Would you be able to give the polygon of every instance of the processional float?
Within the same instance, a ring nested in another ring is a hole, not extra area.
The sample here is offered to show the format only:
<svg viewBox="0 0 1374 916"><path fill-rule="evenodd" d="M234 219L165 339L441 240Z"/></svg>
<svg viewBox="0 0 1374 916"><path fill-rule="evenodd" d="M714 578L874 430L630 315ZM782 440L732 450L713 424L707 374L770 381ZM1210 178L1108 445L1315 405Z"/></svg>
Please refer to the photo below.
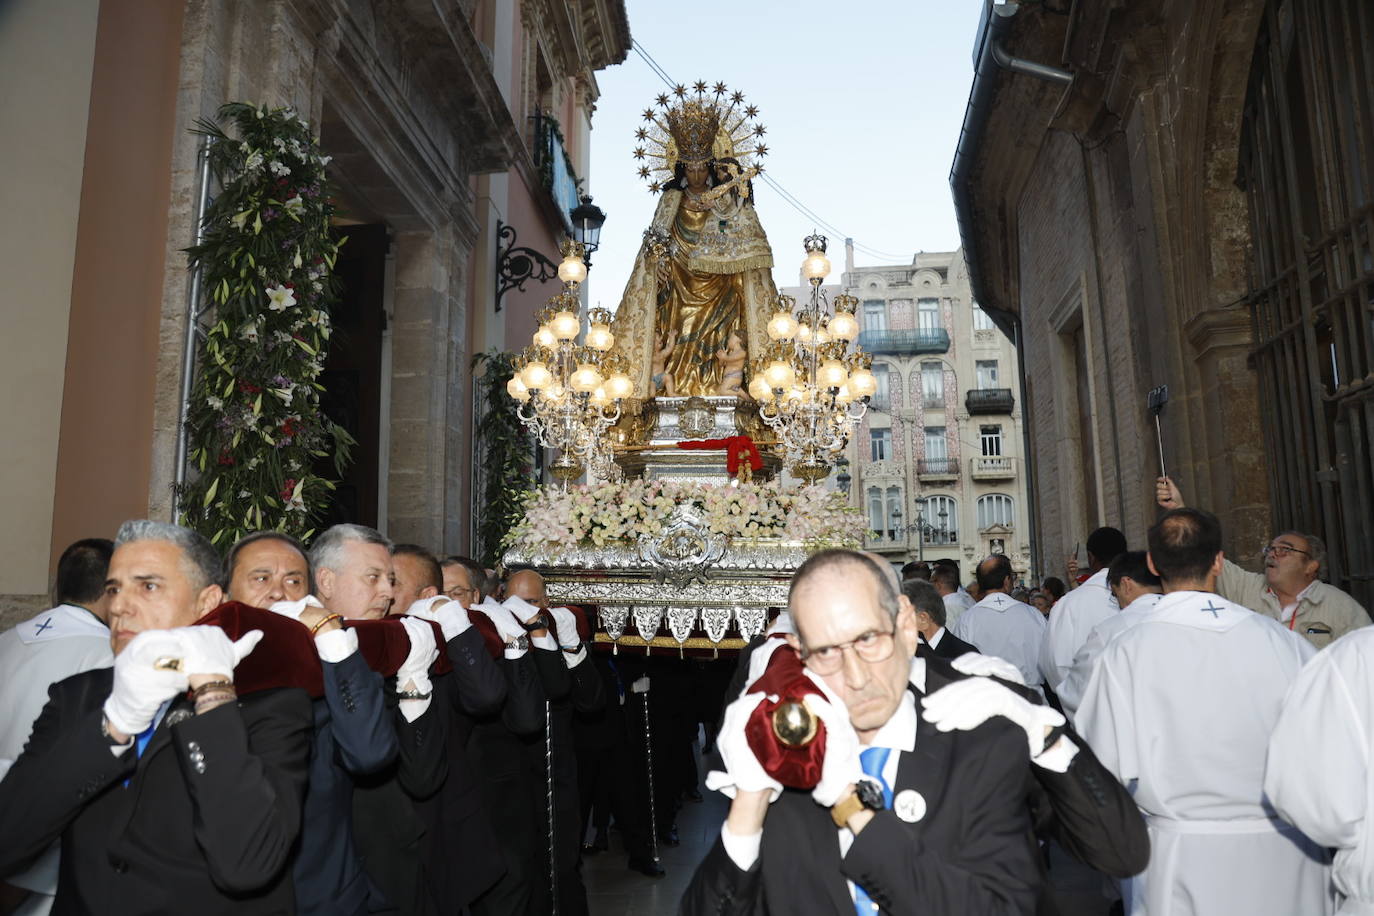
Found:
<svg viewBox="0 0 1374 916"><path fill-rule="evenodd" d="M807 303L779 295L771 276L774 258L754 207L752 180L762 172L765 129L741 92L700 82L658 96L635 135L638 172L659 200L615 316L594 308L583 331L577 286L585 276L575 245L565 246L564 289L539 316L539 330L518 359L508 391L519 403L521 418L556 455L550 468L558 483L533 491L506 542L505 565L529 565L544 574L550 600L597 608L596 644L614 650L714 655L743 648L785 604L789 578L811 552L826 546L857 546L868 526L843 493L822 486L876 388L869 357L852 344L858 332L854 297L839 294L831 303L819 290L830 268L823 236L806 238L803 273L812 285Z"/></svg>

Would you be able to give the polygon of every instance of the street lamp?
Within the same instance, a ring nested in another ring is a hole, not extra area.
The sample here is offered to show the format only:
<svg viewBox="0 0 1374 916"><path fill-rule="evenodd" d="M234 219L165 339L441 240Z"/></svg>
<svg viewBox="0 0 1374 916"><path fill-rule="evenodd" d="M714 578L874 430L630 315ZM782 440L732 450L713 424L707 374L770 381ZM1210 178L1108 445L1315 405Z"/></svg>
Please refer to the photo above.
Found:
<svg viewBox="0 0 1374 916"><path fill-rule="evenodd" d="M584 246L586 266L590 267L590 255L599 248L599 236L607 215L593 203L591 195L583 195L578 207L574 208L569 214L572 225L574 239Z"/></svg>

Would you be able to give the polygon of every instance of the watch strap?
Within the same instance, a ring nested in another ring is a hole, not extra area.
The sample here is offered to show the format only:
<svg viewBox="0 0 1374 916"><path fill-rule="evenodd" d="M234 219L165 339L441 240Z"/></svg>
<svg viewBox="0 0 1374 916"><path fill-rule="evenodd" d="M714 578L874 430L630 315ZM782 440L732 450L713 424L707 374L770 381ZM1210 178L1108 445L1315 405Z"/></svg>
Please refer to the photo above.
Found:
<svg viewBox="0 0 1374 916"><path fill-rule="evenodd" d="M847 827L849 819L866 808L856 792L852 792L831 807L831 813L832 819L836 826L842 828Z"/></svg>

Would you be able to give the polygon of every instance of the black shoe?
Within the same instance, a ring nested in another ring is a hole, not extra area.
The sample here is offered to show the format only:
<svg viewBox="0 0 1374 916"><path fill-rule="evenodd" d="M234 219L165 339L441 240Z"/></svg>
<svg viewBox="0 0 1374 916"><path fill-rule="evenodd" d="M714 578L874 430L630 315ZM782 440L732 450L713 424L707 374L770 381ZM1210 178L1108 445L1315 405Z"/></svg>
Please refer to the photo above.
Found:
<svg viewBox="0 0 1374 916"><path fill-rule="evenodd" d="M678 847L680 844L679 832L675 824L664 831L660 831L659 836L660 841L667 846L672 847Z"/></svg>
<svg viewBox="0 0 1374 916"><path fill-rule="evenodd" d="M629 857L627 865L628 869L639 873L651 878L658 878L663 877L666 873L664 869L656 862L651 859L635 857Z"/></svg>

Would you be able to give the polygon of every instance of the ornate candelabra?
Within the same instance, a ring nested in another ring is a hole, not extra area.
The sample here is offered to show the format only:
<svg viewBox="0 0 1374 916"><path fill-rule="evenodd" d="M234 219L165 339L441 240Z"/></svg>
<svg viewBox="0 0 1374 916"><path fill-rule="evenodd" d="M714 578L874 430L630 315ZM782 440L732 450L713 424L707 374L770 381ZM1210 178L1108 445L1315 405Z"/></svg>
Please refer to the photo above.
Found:
<svg viewBox="0 0 1374 916"><path fill-rule="evenodd" d="M803 241L807 255L801 270L811 286L810 301L794 312L795 300L783 294L766 330L771 340L766 355L752 362L749 392L759 404L761 418L774 431L795 476L810 483L823 479L836 461L877 387L869 356L852 342L860 330L854 314L858 299L845 293L834 297L833 308L819 288L830 271L824 235L810 235Z"/></svg>
<svg viewBox="0 0 1374 916"><path fill-rule="evenodd" d="M508 383L507 391L518 403L520 420L535 433L541 445L560 451L551 473L565 485L580 476L588 463L603 464L610 447L605 441L606 431L619 419L621 400L633 392L633 384L621 357L609 354L614 344L609 312L597 307L588 312L588 327L583 332L577 288L587 275L582 244L568 240L562 247L564 259L557 272L565 288L549 300L549 305L536 315L539 325L530 344L515 361L516 372Z"/></svg>

